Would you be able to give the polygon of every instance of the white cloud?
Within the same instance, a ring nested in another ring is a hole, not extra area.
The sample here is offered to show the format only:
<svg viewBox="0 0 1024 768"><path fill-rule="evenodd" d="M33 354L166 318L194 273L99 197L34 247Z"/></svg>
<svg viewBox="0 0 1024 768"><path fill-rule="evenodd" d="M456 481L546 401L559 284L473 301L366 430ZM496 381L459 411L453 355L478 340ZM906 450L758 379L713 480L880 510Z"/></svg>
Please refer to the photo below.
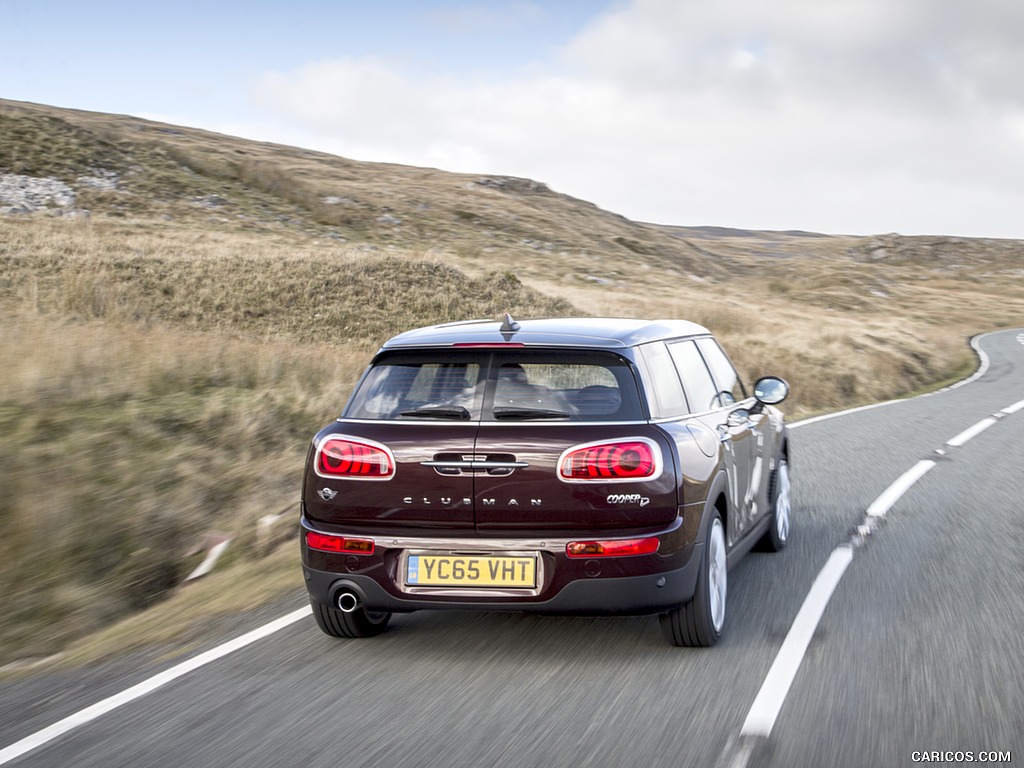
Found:
<svg viewBox="0 0 1024 768"><path fill-rule="evenodd" d="M1024 51L1017 43L1024 31L1024 7L1015 0L974 0L970 3L893 0L635 0L596 19L563 49L560 69L504 77L422 73L402 61L348 58L314 62L293 71L266 74L253 89L258 104L309 133L314 145L348 157L435 166L451 170L526 175L634 218L672 223L808 229L854 232L902 231L1024 237L1017 213L1024 205L1019 179L1024 170L1024 96L1016 75L1024 69Z"/></svg>

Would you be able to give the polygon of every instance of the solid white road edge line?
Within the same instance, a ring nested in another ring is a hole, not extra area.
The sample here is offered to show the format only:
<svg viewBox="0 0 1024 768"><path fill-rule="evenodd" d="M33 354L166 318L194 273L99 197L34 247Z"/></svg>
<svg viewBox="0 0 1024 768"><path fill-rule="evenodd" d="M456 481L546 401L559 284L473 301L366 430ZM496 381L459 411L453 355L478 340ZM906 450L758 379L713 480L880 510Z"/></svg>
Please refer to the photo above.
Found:
<svg viewBox="0 0 1024 768"><path fill-rule="evenodd" d="M306 606L221 645L178 664L136 685L69 716L46 728L20 740L10 746L0 750L0 766L37 748L80 726L84 725L113 710L144 696L176 679L212 662L243 648L311 615L311 608Z"/></svg>
<svg viewBox="0 0 1024 768"><path fill-rule="evenodd" d="M970 377L938 390L920 396L926 397L957 389L973 382L985 374L990 366L990 358L980 346L980 341L986 337L1004 331L993 331L973 337L970 342L979 359L979 366ZM911 400L916 398L899 398L891 400L808 418L786 425L790 429L800 427L841 416L890 405ZM1024 408L1024 400L1019 406Z"/></svg>
<svg viewBox="0 0 1024 768"><path fill-rule="evenodd" d="M997 419L989 417L981 421L957 435L945 444L951 447L959 447L963 445L971 439L979 434L989 427L996 423Z"/></svg>
<svg viewBox="0 0 1024 768"><path fill-rule="evenodd" d="M834 550L813 584L790 629L749 711L741 730L741 736L756 736L765 738L769 736L811 639L823 613L834 591L853 556L853 549L849 546L841 546Z"/></svg>

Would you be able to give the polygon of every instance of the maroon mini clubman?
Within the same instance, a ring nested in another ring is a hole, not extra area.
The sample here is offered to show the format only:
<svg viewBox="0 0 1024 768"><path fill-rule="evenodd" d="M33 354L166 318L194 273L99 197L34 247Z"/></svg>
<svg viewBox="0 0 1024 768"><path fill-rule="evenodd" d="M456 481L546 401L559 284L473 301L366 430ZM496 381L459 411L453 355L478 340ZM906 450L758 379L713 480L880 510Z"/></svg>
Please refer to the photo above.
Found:
<svg viewBox="0 0 1024 768"><path fill-rule="evenodd" d="M776 405L788 395L788 385L777 377L761 377L749 391L708 329L689 322L622 319L552 319L516 321L506 315L504 322L474 321L417 329L393 337L374 356L339 419L319 431L310 445L302 489L302 563L314 615L322 631L336 637L368 637L383 633L393 613L428 609L510 611L562 614L658 614L666 638L675 645L711 646L721 637L726 617L727 569L756 544L779 551L790 537L791 503L786 426Z"/></svg>

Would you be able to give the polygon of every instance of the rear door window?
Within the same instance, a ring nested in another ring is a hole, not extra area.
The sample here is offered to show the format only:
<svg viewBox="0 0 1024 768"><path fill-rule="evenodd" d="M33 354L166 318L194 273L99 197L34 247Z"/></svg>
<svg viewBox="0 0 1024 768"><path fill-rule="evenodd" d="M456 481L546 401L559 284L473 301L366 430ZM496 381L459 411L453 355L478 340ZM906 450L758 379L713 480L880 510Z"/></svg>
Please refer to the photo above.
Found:
<svg viewBox="0 0 1024 768"><path fill-rule="evenodd" d="M445 354L426 356L419 354L397 354L383 357L372 366L361 381L345 414L349 418L383 420L406 419L438 419L461 420L479 419L480 409L481 360L454 354Z"/></svg>
<svg viewBox="0 0 1024 768"><path fill-rule="evenodd" d="M518 350L514 352L499 352L494 355L491 375L492 385L488 409L485 405L485 417L497 420L529 420L562 419L572 421L617 421L642 419L642 411L635 377L628 361L612 353L568 350L562 351Z"/></svg>

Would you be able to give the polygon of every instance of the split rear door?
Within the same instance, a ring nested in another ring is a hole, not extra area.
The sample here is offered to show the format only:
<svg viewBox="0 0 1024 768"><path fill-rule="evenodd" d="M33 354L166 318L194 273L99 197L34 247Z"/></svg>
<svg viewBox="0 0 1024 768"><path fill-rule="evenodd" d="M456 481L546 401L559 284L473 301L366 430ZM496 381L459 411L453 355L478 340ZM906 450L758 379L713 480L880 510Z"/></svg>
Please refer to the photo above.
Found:
<svg viewBox="0 0 1024 768"><path fill-rule="evenodd" d="M381 463L393 462L387 477L375 472L363 477L336 478L320 473L315 459L307 470L306 512L314 519L335 523L354 533L441 536L527 536L639 530L669 523L676 518L678 498L674 451L664 432L646 420L632 363L613 352L601 350L498 348L400 350L379 355L360 383L341 420L319 433L319 444L338 435L382 449Z"/></svg>

